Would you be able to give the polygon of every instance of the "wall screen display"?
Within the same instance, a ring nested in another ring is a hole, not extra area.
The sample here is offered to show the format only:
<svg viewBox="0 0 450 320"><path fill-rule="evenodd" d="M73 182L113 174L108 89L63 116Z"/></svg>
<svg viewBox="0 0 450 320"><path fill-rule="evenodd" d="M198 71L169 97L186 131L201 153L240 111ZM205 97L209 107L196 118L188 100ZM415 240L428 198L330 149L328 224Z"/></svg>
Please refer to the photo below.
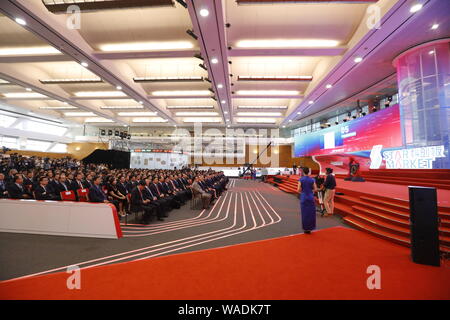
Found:
<svg viewBox="0 0 450 320"><path fill-rule="evenodd" d="M371 150L374 145L381 145L385 148L393 148L402 146L402 141L400 117L399 104L393 106L354 120L315 132L295 136L295 157L323 155L340 153L359 152L357 151Z"/></svg>

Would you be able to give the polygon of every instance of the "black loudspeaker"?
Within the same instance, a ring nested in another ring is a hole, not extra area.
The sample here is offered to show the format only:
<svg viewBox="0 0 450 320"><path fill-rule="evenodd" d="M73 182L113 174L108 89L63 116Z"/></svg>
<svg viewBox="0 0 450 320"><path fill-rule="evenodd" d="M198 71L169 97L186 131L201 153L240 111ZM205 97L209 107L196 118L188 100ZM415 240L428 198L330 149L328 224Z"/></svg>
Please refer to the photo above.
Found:
<svg viewBox="0 0 450 320"><path fill-rule="evenodd" d="M114 133L115 133L115 136L119 136L119 131L116 130Z"/></svg>
<svg viewBox="0 0 450 320"><path fill-rule="evenodd" d="M412 261L416 263L435 266L440 266L439 247L439 231L438 227L439 223L437 203L437 193L435 188L421 187L415 187L409 186L409 193L410 215L411 247L411 251Z"/></svg>
<svg viewBox="0 0 450 320"><path fill-rule="evenodd" d="M108 136L112 136L113 132L112 130L108 130Z"/></svg>
<svg viewBox="0 0 450 320"><path fill-rule="evenodd" d="M104 136L106 135L106 130L102 129L101 130L101 135Z"/></svg>

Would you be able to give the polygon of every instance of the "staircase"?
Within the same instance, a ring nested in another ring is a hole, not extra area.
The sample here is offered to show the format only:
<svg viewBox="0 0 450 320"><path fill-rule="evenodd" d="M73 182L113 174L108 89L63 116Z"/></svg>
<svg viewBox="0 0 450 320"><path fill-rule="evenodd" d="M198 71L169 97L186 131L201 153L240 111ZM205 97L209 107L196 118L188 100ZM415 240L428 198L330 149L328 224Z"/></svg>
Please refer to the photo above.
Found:
<svg viewBox="0 0 450 320"><path fill-rule="evenodd" d="M406 246L410 246L409 200L373 194L365 192L363 188L358 191L342 187L338 182L337 193L343 193L343 195L336 195L335 200L335 212L343 217L344 222L356 228L381 238ZM435 181L436 177L432 177L425 178L419 174L413 175L409 173L413 178L406 177L407 173L402 171L400 177L392 176L393 173L383 172L380 178L373 176L376 181L367 179L369 181L386 183L387 179L395 184L412 185L410 184L425 186L424 180L428 180L429 186L440 188L440 184L447 187L443 189L450 189L450 180L447 185L447 175L450 177L449 170L439 173L439 184L435 183L431 184L431 180ZM438 206L438 212L440 223L439 230L441 251L450 254L450 207ZM266 181L289 193L297 194L298 180L300 176L271 176ZM392 175L387 178L390 173Z"/></svg>

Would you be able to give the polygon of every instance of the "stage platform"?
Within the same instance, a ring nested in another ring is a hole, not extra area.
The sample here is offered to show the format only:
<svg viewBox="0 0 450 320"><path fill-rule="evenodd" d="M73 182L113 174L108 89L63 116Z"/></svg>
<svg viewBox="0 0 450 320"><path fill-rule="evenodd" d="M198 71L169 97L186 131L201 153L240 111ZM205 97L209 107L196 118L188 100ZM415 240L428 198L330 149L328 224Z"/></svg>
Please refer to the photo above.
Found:
<svg viewBox="0 0 450 320"><path fill-rule="evenodd" d="M389 179L386 176L385 183L368 181L362 182L356 182L346 181L341 178L337 178L337 184L335 202L335 213L341 215L345 223L376 236L406 246L410 245L408 186L406 185L389 183ZM440 237L441 251L447 258L450 253L450 189L445 189L437 188L438 204L438 211L440 219ZM268 179L268 182L279 187L279 189L289 193L297 194L297 187L299 176L292 175L288 177L284 176L273 176Z"/></svg>

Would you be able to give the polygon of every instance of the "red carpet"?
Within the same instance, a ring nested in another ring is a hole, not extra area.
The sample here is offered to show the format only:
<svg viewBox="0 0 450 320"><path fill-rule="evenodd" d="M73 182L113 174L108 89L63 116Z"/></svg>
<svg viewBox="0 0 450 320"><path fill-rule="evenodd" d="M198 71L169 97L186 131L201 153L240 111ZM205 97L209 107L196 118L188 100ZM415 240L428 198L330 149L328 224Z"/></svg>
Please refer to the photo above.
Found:
<svg viewBox="0 0 450 320"><path fill-rule="evenodd" d="M0 283L0 299L7 299L450 299L450 265L438 267L423 266L410 262L408 249L374 237L362 232L340 227L336 227L316 232L311 235L297 235L227 247L94 268L81 271L81 290L67 290L66 285L68 274L62 273ZM381 290L369 290L366 285L367 277L366 270L369 265L378 265L381 269Z"/></svg>

